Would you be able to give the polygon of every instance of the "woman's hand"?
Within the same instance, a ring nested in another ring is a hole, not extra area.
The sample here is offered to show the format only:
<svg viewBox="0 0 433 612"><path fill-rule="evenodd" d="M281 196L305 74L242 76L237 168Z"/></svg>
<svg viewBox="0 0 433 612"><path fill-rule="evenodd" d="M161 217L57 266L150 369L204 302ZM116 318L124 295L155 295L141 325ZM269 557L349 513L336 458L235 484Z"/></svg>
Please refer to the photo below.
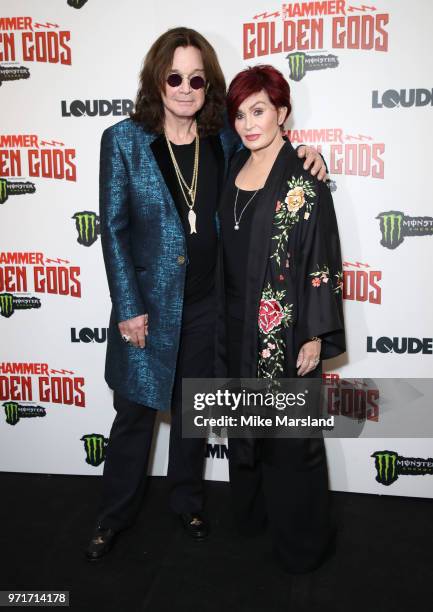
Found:
<svg viewBox="0 0 433 612"><path fill-rule="evenodd" d="M308 373L314 370L317 366L320 361L321 342L318 340L312 340L305 343L301 348L299 352L297 361L296 366L298 368L297 372L298 376L303 376Z"/></svg>
<svg viewBox="0 0 433 612"><path fill-rule="evenodd" d="M311 146L301 145L297 150L298 157L303 158L305 157L304 165L303 166L305 170L310 169L310 172L314 177L317 173L317 178L325 182L328 178L326 168L326 166L322 157L315 148Z"/></svg>
<svg viewBox="0 0 433 612"><path fill-rule="evenodd" d="M148 335L148 314L144 314L118 323L118 327L123 340L137 348L145 348L145 340Z"/></svg>

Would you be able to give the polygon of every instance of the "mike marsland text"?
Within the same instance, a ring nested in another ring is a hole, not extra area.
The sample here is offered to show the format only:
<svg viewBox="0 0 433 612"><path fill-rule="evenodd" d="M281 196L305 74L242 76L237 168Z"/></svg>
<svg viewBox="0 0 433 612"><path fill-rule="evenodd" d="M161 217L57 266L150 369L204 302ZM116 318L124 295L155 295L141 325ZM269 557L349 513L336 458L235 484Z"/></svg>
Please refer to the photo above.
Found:
<svg viewBox="0 0 433 612"><path fill-rule="evenodd" d="M309 415L301 418L295 418L284 415L275 414L273 417L264 417L257 415L242 416L238 417L224 415L217 417L206 417L202 415L198 415L194 417L194 425L197 427L228 427L232 428L253 427L261 427L265 428L272 427L320 427L327 428L334 427L334 415L327 418L314 418Z"/></svg>

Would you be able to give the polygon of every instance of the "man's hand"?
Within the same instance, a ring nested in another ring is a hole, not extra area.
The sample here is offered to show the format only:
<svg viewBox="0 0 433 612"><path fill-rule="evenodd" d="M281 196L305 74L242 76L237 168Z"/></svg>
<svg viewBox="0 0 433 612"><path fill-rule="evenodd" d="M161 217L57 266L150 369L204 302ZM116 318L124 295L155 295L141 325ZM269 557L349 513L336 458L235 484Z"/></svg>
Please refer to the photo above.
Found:
<svg viewBox="0 0 433 612"><path fill-rule="evenodd" d="M316 340L312 340L305 343L301 348L299 352L297 361L296 366L298 368L297 372L298 376L303 376L316 368L320 360L321 342Z"/></svg>
<svg viewBox="0 0 433 612"><path fill-rule="evenodd" d="M148 314L144 314L118 323L118 327L121 335L129 338L129 343L137 348L145 348L145 340L148 335Z"/></svg>
<svg viewBox="0 0 433 612"><path fill-rule="evenodd" d="M305 157L305 161L303 167L306 170L310 169L310 173L315 177L317 173L317 178L325 182L328 178L326 171L326 167L322 157L315 148L311 146L301 145L297 150L297 154L300 159Z"/></svg>

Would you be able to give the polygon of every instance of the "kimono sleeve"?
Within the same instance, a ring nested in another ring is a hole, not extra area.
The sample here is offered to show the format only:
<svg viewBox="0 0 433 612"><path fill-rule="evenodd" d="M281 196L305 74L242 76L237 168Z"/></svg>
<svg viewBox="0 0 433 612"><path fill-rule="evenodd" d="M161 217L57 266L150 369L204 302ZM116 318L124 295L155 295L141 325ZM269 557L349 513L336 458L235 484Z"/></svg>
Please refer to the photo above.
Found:
<svg viewBox="0 0 433 612"><path fill-rule="evenodd" d="M117 323L145 313L144 307L135 274L135 270L130 251L129 226L128 179L124 161L117 140L111 129L107 129L103 134L101 142L100 167L100 216L101 240L106 271L112 302Z"/></svg>
<svg viewBox="0 0 433 612"><path fill-rule="evenodd" d="M298 316L295 332L297 350L312 337L317 336L322 338L321 358L325 359L337 356L346 351L345 342L342 295L343 284L340 245L337 223L332 197L328 186L321 182L316 184L318 196L310 216L303 220L299 237L296 273Z"/></svg>

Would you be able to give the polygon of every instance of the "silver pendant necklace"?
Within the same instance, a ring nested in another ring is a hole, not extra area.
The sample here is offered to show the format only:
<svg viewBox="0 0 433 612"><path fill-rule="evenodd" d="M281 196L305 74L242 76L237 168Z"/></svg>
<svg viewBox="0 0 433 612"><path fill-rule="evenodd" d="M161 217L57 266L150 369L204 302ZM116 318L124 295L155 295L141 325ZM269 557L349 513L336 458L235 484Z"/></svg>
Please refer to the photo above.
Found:
<svg viewBox="0 0 433 612"><path fill-rule="evenodd" d="M239 230L240 222L243 214L246 209L257 193L260 189L261 188L257 189L245 205L242 210L238 219L237 218L237 204L239 192L239 188L237 186L237 191L234 206L234 228L235 230Z"/></svg>

